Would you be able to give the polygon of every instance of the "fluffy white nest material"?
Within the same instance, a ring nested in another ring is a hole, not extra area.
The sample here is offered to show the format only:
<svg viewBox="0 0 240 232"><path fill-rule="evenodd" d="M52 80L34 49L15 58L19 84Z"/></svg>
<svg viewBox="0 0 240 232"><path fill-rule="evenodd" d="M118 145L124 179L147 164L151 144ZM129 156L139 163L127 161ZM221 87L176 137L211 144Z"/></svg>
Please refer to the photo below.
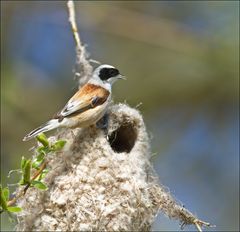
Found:
<svg viewBox="0 0 240 232"><path fill-rule="evenodd" d="M54 141L60 138L68 141L63 151L49 156L49 172L45 179L49 189L45 192L33 188L29 189L24 198L17 203L23 207L23 211L18 217L17 230L32 231L38 230L45 231L88 231L92 230L105 231L149 231L157 213L160 209L171 218L175 218L186 224L192 224L195 217L176 202L164 188L158 184L158 180L149 162L150 154L149 140L141 114L136 110L122 104L111 106L109 119L108 140L104 131L93 126L85 129L61 130L56 137L50 137Z"/></svg>

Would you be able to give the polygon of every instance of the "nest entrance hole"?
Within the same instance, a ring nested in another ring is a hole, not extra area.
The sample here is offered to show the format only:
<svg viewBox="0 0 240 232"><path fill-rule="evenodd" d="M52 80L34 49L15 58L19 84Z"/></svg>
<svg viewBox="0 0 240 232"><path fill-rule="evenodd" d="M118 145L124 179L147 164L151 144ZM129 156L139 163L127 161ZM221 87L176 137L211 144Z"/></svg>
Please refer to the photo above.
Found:
<svg viewBox="0 0 240 232"><path fill-rule="evenodd" d="M112 133L109 137L109 142L113 150L118 153L122 152L126 152L128 153L131 151L135 144L137 137L137 132L136 130L131 123L126 124L122 125L118 128L118 129L113 132Z"/></svg>

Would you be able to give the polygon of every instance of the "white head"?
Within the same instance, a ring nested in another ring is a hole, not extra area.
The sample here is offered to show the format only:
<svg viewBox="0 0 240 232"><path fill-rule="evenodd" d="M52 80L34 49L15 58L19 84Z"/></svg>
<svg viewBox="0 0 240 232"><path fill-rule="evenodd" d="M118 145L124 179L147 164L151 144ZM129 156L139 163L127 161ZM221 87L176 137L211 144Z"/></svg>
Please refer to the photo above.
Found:
<svg viewBox="0 0 240 232"><path fill-rule="evenodd" d="M121 79L126 79L120 74L119 70L112 66L110 65L105 64L101 65L97 68L94 70L93 75L93 79L100 79L103 83L104 84L108 84L112 85L116 80Z"/></svg>

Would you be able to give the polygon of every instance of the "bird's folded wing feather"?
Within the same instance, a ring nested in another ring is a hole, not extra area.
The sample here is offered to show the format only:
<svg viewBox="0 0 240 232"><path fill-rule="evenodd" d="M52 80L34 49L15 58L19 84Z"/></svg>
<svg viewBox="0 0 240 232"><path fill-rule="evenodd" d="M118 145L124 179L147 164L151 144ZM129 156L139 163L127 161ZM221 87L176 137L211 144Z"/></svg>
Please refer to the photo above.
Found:
<svg viewBox="0 0 240 232"><path fill-rule="evenodd" d="M68 102L65 106L60 113L57 114L57 117L64 117L72 115L70 114L80 113L92 108L93 108L105 102L109 96L110 92L104 88L101 88L103 87L92 84L87 84L81 88Z"/></svg>

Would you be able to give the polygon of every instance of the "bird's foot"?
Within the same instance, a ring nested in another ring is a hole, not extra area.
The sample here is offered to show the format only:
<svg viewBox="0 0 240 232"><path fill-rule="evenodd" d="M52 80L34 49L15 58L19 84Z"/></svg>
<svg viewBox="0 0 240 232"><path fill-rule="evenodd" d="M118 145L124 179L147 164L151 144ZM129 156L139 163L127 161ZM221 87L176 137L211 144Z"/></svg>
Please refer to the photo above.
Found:
<svg viewBox="0 0 240 232"><path fill-rule="evenodd" d="M107 137L108 131L109 119L109 115L108 113L104 113L106 114L96 123L96 127L99 129L102 129L106 135Z"/></svg>

